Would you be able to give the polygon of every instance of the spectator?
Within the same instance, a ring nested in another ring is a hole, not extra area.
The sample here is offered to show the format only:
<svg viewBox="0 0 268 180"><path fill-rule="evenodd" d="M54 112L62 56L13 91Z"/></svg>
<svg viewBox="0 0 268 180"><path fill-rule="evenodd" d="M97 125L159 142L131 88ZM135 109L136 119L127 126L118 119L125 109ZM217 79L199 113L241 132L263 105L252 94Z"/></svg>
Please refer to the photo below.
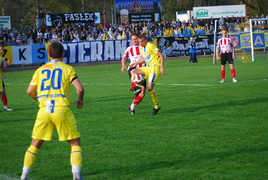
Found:
<svg viewBox="0 0 268 180"><path fill-rule="evenodd" d="M17 46L21 46L22 45L21 40L19 35L16 40L16 44Z"/></svg>
<svg viewBox="0 0 268 180"><path fill-rule="evenodd" d="M5 45L10 46L12 45L11 39L9 37L7 40L7 44Z"/></svg>
<svg viewBox="0 0 268 180"><path fill-rule="evenodd" d="M41 26L42 28L42 23L44 15L43 14L42 10L41 9L38 15L38 30Z"/></svg>
<svg viewBox="0 0 268 180"><path fill-rule="evenodd" d="M198 24L200 25L198 26L204 27L205 26L205 22L204 22L203 18L201 18Z"/></svg>
<svg viewBox="0 0 268 180"><path fill-rule="evenodd" d="M120 32L119 33L116 38L118 40L122 40L122 36Z"/></svg>
<svg viewBox="0 0 268 180"><path fill-rule="evenodd" d="M33 40L31 35L27 41L27 45L32 45L33 44Z"/></svg>
<svg viewBox="0 0 268 180"><path fill-rule="evenodd" d="M211 26L214 25L214 20L212 16L211 17L209 21L209 23Z"/></svg>
<svg viewBox="0 0 268 180"><path fill-rule="evenodd" d="M221 17L219 21L219 24L223 25L221 26L225 25L225 22L222 16Z"/></svg>
<svg viewBox="0 0 268 180"><path fill-rule="evenodd" d="M197 17L196 19L195 17L193 24L194 29L196 26L197 28L198 22Z"/></svg>
<svg viewBox="0 0 268 180"><path fill-rule="evenodd" d="M25 32L24 31L21 37L22 43L23 45L27 44L27 42L28 38Z"/></svg>

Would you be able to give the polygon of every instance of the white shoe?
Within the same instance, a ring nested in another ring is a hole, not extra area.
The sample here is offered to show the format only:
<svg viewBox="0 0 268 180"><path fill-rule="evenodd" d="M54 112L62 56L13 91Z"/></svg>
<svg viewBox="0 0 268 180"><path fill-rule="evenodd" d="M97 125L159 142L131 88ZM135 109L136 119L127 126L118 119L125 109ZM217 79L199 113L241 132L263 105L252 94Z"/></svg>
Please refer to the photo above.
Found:
<svg viewBox="0 0 268 180"><path fill-rule="evenodd" d="M239 81L237 80L234 78L233 79L234 84L235 83Z"/></svg>
<svg viewBox="0 0 268 180"><path fill-rule="evenodd" d="M8 107L7 107L3 109L6 111L12 111L14 110Z"/></svg>
<svg viewBox="0 0 268 180"><path fill-rule="evenodd" d="M226 82L225 81L225 79L223 79L219 82L222 83Z"/></svg>

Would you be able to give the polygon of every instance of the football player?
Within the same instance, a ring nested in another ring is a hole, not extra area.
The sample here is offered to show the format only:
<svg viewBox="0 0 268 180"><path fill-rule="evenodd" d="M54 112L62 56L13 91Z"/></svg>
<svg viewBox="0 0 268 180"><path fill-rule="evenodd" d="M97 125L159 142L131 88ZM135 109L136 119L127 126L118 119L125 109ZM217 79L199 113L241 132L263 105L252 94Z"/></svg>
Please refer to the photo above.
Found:
<svg viewBox="0 0 268 180"><path fill-rule="evenodd" d="M140 34L138 38L139 43L141 47L141 51L143 58L142 58L137 62L132 64L133 67L137 64L142 63L146 61L149 61L149 66L138 68L140 69L133 69L131 72L132 76L134 74L140 74L145 77L144 78L144 79L148 79L148 90L154 103L154 108L151 114L152 115L156 115L158 111L159 111L161 107L159 106L158 101L157 95L154 89L153 89L158 79L161 74L164 75L166 72L164 68L164 57L163 55L157 47L153 43L147 42L146 36L144 34Z"/></svg>
<svg viewBox="0 0 268 180"><path fill-rule="evenodd" d="M74 68L62 62L64 54L63 46L58 42L53 42L49 47L48 53L51 58L50 62L36 70L28 87L27 92L32 99L39 101L39 109L32 133L32 139L31 144L25 154L24 164L21 177L22 180L28 179L29 172L35 162L37 154L44 141L48 141L52 140L53 128L56 127L58 133L59 141L68 141L71 148L71 155L70 159L72 167L73 179L77 180L81 180L80 173L82 165L82 153L80 139L80 133L74 116L70 109L69 95L70 85L71 84L75 87L78 97L76 101L78 110L79 109L83 108L84 89L75 72Z"/></svg>
<svg viewBox="0 0 268 180"><path fill-rule="evenodd" d="M2 44L0 44L0 64L2 73L1 74L2 77L0 77L2 82L1 81L2 86L2 90L1 99L3 103L4 107L4 110L7 111L12 111L14 110L8 107L6 94L5 85L3 79L5 79L5 75L4 73L7 66L11 61L11 59L8 60L6 64L5 61L5 60L2 56L3 51L4 47L4 45Z"/></svg>
<svg viewBox="0 0 268 180"><path fill-rule="evenodd" d="M135 63L139 61L142 57L140 50L138 39L138 34L136 33L132 33L131 36L131 40L133 45L130 46L126 49L121 61L122 65L121 71L124 72L126 71L124 70L128 69L129 78L132 80L131 78L131 71L137 68L143 67L147 66L145 62L134 65L136 66L131 66ZM135 113L135 106L139 104L142 100L145 95L146 81L141 85L140 86L136 86L134 82L132 81L131 86L132 87L128 89L131 91L134 91L135 97L132 103L128 108L129 109L131 114L134 115ZM130 58L130 65L126 68L126 64L125 66L127 56L128 57Z"/></svg>

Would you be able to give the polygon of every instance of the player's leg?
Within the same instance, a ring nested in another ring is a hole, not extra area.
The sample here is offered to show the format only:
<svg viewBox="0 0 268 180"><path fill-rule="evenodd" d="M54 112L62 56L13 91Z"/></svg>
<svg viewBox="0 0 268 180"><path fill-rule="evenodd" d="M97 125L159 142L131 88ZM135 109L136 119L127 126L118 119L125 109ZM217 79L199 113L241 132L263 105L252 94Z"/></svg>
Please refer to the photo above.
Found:
<svg viewBox="0 0 268 180"><path fill-rule="evenodd" d="M34 165L38 151L41 147L43 143L43 140L36 139L32 139L31 145L30 146L27 150L25 154L24 161L24 165L22 171L21 179L24 180L28 179L29 172L33 165Z"/></svg>
<svg viewBox="0 0 268 180"><path fill-rule="evenodd" d="M225 81L225 69L226 61L225 54L221 54L221 73L222 81L221 79L220 83L224 83Z"/></svg>
<svg viewBox="0 0 268 180"><path fill-rule="evenodd" d="M141 87L141 92L135 97L133 102L132 103L128 108L130 111L131 115L134 115L135 113L135 106L136 106L141 102L145 95L145 93L146 87L145 89L146 81L144 86L143 84Z"/></svg>
<svg viewBox="0 0 268 180"><path fill-rule="evenodd" d="M234 64L232 63L234 63L232 58L232 54L230 53L228 60L229 65L230 67L233 80L233 82L237 82L236 77L235 69L234 68Z"/></svg>
<svg viewBox="0 0 268 180"><path fill-rule="evenodd" d="M144 72L143 68L138 68L140 69L134 69L131 71L131 75L136 74L142 74L140 75L145 76L145 72ZM143 78L148 79L146 77Z"/></svg>
<svg viewBox="0 0 268 180"><path fill-rule="evenodd" d="M43 108L39 109L36 120L34 126L32 134L32 140L31 145L28 149L25 154L23 170L21 177L21 179L28 179L28 176L29 172L33 165L36 159L37 154L39 149L40 149L44 140L48 141L52 139L52 137L54 125L51 121L50 118L49 113L46 113L46 108Z"/></svg>
<svg viewBox="0 0 268 180"><path fill-rule="evenodd" d="M160 66L155 66L151 67L151 72L149 76L148 85L148 90L152 99L152 100L154 103L154 108L151 114L152 115L156 115L157 113L160 109L160 107L158 103L158 100L156 91L154 90L154 86L156 83L158 79L161 74L160 70Z"/></svg>
<svg viewBox="0 0 268 180"><path fill-rule="evenodd" d="M81 179L80 173L81 175L82 159L82 154L80 138L76 138L78 139L68 140L68 141L70 145L71 149L71 153L70 160L72 168L73 178L73 179L77 180Z"/></svg>
<svg viewBox="0 0 268 180"><path fill-rule="evenodd" d="M130 91L134 91L134 93L135 95L141 92L141 88L137 86L136 85L132 80L131 75L132 77L131 72L132 70L137 69L135 67L133 68L129 68L128 72L130 80L131 80L131 87L127 89Z"/></svg>
<svg viewBox="0 0 268 180"><path fill-rule="evenodd" d="M68 141L70 145L71 149L70 161L72 168L73 178L76 179L80 179L80 175L82 164L82 153L80 139L80 135L78 126L74 116L72 112L69 107L55 107L55 112L53 116L52 120L56 127L58 133L59 139L59 141Z"/></svg>
<svg viewBox="0 0 268 180"><path fill-rule="evenodd" d="M4 81L2 81L3 91L3 93L1 95L1 99L3 103L4 109L6 111L12 111L14 110L8 107L6 94Z"/></svg>

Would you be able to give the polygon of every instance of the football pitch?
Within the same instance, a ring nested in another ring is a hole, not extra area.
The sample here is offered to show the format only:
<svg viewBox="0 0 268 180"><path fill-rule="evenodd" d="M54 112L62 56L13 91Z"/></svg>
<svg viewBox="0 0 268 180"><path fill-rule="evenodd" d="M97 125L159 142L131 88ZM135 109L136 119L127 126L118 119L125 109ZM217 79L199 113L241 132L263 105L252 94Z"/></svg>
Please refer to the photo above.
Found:
<svg viewBox="0 0 268 180"><path fill-rule="evenodd" d="M133 100L133 92L127 91L130 84L127 72L121 73L121 64L108 64L93 66L85 66L75 67L76 72L85 89L84 108L80 110L76 109L75 101L77 97L74 87L71 87L70 97L71 107L78 123L81 135L83 158L82 176L84 180L113 179L117 180L138 179L142 180L201 179L268 179L268 54L255 55L255 62L244 63L237 61L235 65L238 82L233 84L229 66L226 66L226 83L220 84L220 63L212 64L212 58L198 58L198 64L190 64L188 59L165 60L166 75L160 77L155 87L161 109L155 117L150 115L153 108L153 103L148 92L141 103L136 108L136 113L133 117L127 109ZM7 72L5 81L9 106L15 110L11 112L5 112L1 105L0 116L0 138L0 179L19 179L23 164L24 155L31 142L31 134L38 108L38 102L33 100L27 95L26 91L34 71ZM44 143L37 156L36 162L30 172L30 180L71 180L70 148L67 142L59 142L56 130L54 128L53 140Z"/></svg>

